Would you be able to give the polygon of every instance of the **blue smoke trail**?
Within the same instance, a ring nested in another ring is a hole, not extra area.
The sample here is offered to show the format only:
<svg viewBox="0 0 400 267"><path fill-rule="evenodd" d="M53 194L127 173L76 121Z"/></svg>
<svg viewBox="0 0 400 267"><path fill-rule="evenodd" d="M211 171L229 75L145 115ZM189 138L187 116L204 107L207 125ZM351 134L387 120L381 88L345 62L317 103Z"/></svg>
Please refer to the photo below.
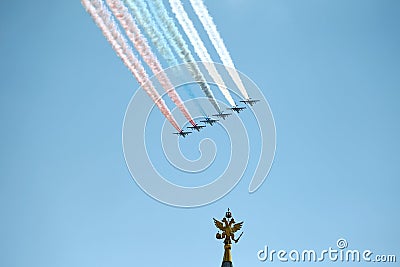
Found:
<svg viewBox="0 0 400 267"><path fill-rule="evenodd" d="M212 92L196 62L188 46L179 31L172 18L168 14L162 0L152 0L147 2L149 8L151 12L157 23L162 30L166 38L170 43L170 44L175 51L183 61L183 62L187 63L189 69L195 79L199 84L202 89L210 102L214 107L218 113L222 113L221 112L220 108ZM138 0L138 2L143 1L144 0Z"/></svg>
<svg viewBox="0 0 400 267"><path fill-rule="evenodd" d="M134 16L136 21L141 25L148 36L159 52L167 62L169 66L174 66L179 64L161 30L156 23L152 17L150 12L148 10L144 1L124 0L125 4L129 7L132 12Z"/></svg>
<svg viewBox="0 0 400 267"><path fill-rule="evenodd" d="M181 26L189 39L196 53L200 58L201 61L206 62L212 62L212 59L205 46L193 23L186 12L180 0L169 0L170 5L175 16ZM208 72L218 86L219 89L231 106L235 106L235 103L224 81L219 73L213 64L204 64Z"/></svg>
<svg viewBox="0 0 400 267"><path fill-rule="evenodd" d="M150 38L152 42L160 53L170 66L174 66L179 64L178 61L172 51L169 44L164 35L162 31L153 18L149 10L145 1L139 0L124 0L125 4L129 7L132 12L134 16L136 21L141 25L146 33ZM196 105L202 114L206 113L198 101L197 101L195 96L191 89L185 86L185 90L189 97L195 100Z"/></svg>

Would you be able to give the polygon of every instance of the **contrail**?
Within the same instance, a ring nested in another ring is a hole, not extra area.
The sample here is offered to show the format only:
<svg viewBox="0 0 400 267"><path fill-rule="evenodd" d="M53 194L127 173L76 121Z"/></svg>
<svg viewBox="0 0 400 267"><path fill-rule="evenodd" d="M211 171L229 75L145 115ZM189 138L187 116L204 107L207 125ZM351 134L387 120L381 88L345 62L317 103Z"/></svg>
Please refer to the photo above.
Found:
<svg viewBox="0 0 400 267"><path fill-rule="evenodd" d="M149 11L146 3L142 0L124 0L125 4L129 7L133 14L135 19L142 27L146 33L150 38L152 42L160 53L170 66L175 66L179 64L177 59L173 53L169 44L164 35ZM185 90L188 94L191 99L193 99L195 104L202 114L206 114L204 110L195 96L191 89L185 86Z"/></svg>
<svg viewBox="0 0 400 267"><path fill-rule="evenodd" d="M142 1L132 0L123 0L130 9L134 15L135 19L143 28L146 33L150 38L155 47L167 62L169 66L173 66L178 65L178 61L172 51L167 41L159 28L156 23L151 16L150 12L146 9L146 3Z"/></svg>
<svg viewBox="0 0 400 267"><path fill-rule="evenodd" d="M210 75L216 83L224 96L228 101L231 106L235 106L235 103L226 86L225 83L212 62L211 56L209 54L202 40L185 10L180 0L169 0L172 10L183 29L188 37L190 41L193 46L196 53L203 62L205 62L205 66Z"/></svg>
<svg viewBox="0 0 400 267"><path fill-rule="evenodd" d="M184 39L183 38L173 20L168 14L162 0L152 0L147 2L150 10L152 12L155 19L173 48L182 60L183 62L187 63L189 70L204 92L210 102L214 107L219 114L221 112L220 108L210 88L205 79Z"/></svg>
<svg viewBox="0 0 400 267"><path fill-rule="evenodd" d="M181 129L168 108L163 100L154 87L150 80L149 80L146 72L139 60L137 59L128 45L126 40L120 32L108 9L100 2L99 6L95 6L88 0L82 0L82 4L86 10L91 16L96 24L101 30L108 41L117 54L133 75L137 80L139 84L154 102L166 118L178 132L182 130Z"/></svg>
<svg viewBox="0 0 400 267"><path fill-rule="evenodd" d="M224 65L228 67L227 70L242 94L246 99L250 99L249 98L248 94L241 80L239 75L236 70L233 62L220 34L219 33L214 22L202 0L190 0L192 6L194 10L201 22L217 52L220 58Z"/></svg>
<svg viewBox="0 0 400 267"><path fill-rule="evenodd" d="M141 33L133 18L127 9L120 0L106 0L107 3L117 19L118 19L121 25L124 29L128 37L132 42L139 53L150 68L156 76L160 83L167 93L168 95L179 109L188 121L194 126L196 125L188 110L185 107L183 102L177 93L174 87L164 72L162 67L157 58L153 53L145 37ZM91 0L99 2L101 0Z"/></svg>

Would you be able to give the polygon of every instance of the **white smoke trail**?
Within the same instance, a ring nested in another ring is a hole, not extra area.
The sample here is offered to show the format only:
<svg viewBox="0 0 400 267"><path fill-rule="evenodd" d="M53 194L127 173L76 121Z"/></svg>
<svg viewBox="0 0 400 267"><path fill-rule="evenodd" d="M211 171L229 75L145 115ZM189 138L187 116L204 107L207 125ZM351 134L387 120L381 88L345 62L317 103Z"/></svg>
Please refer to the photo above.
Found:
<svg viewBox="0 0 400 267"><path fill-rule="evenodd" d="M147 42L146 38L141 34L140 30L133 19L131 15L127 9L120 0L106 0L107 3L125 31L128 37L132 42L139 53L150 68L156 76L162 86L169 96L185 117L193 126L196 124L173 86L163 71L163 69L156 56L152 52L150 47ZM100 2L100 0L91 0L95 2Z"/></svg>
<svg viewBox="0 0 400 267"><path fill-rule="evenodd" d="M210 102L219 114L221 112L220 108L210 88L205 79L184 39L183 38L173 20L168 14L162 0L153 0L147 2L150 10L152 12L155 19L157 23L162 29L164 34L171 45L182 60L182 61L186 63L189 70L192 74L195 80L200 86ZM144 0L138 0L139 2Z"/></svg>
<svg viewBox="0 0 400 267"><path fill-rule="evenodd" d="M181 131L181 129L163 100L149 80L147 73L128 45L125 39L118 29L118 27L113 20L110 13L104 5L102 4L95 6L88 0L82 0L82 4L86 10L91 16L96 24L101 30L108 41L126 66L131 72L137 80L139 84L154 102L162 113L177 131Z"/></svg>
<svg viewBox="0 0 400 267"><path fill-rule="evenodd" d="M178 21L182 27L188 37L190 41L193 46L196 53L203 62L206 62L205 66L210 75L218 86L224 96L227 100L231 106L236 105L225 84L225 83L215 67L214 64L206 64L212 62L211 56L209 54L202 40L185 10L184 10L183 6L179 0L169 0L172 9Z"/></svg>
<svg viewBox="0 0 400 267"><path fill-rule="evenodd" d="M226 65L230 75L238 87L244 98L249 99L249 97L240 77L235 68L234 64L222 38L219 33L214 22L202 0L190 0L192 6L195 12L200 20L210 39L220 57L220 58L224 65Z"/></svg>
<svg viewBox="0 0 400 267"><path fill-rule="evenodd" d="M247 183L249 193L254 193L265 181L273 163L276 145L276 131L272 112L261 90L247 77L238 71L241 78L249 94L262 101L248 111L252 116L233 116L212 131L218 135L208 135L197 140L190 139L183 143L177 138L171 138L170 132L165 127L161 132L161 145L155 153L148 154L148 144L159 137L150 138L143 134L143 128L136 125L146 125L150 119L149 115L153 109L152 103L142 101L146 97L143 91L138 91L132 98L126 112L123 129L123 152L130 173L138 186L151 197L160 202L179 207L196 207L210 204L228 194L239 182L243 185L238 189L244 189ZM165 70L175 87L194 82L193 76L187 70L179 66ZM189 159L182 149L183 144L191 150L194 146L200 150L200 156L194 160ZM231 77L222 64L212 63L217 65L219 72L225 81ZM172 172L165 173L162 168L163 164L154 164L163 162L175 167ZM201 175L207 179L199 180L194 183L192 178L197 175ZM215 159L221 156L229 160L219 164ZM178 77L172 75L175 71L183 74ZM213 83L211 77L207 75L207 82ZM206 111L212 112L212 106L208 105ZM189 100L186 105L191 108L193 103ZM171 110L173 114L179 110ZM157 162L153 162L157 154ZM205 98L200 100L205 103ZM228 104L221 103L224 107Z"/></svg>
<svg viewBox="0 0 400 267"><path fill-rule="evenodd" d="M136 21L140 24L155 46L159 52L167 62L171 66L175 66L179 63L173 52L171 48L162 31L153 18L150 12L147 7L147 5L144 1L124 0L124 2L129 8L133 14ZM189 87L185 87L186 91L191 99L196 99L195 95ZM197 100L196 103L197 107L203 115L205 112L203 108Z"/></svg>
<svg viewBox="0 0 400 267"><path fill-rule="evenodd" d="M147 9L144 2L140 1L128 0L124 0L125 4L129 7L138 23L143 26L143 28L157 49L170 66L174 66L178 64L178 61L172 51L170 47L161 30L151 16L150 12Z"/></svg>

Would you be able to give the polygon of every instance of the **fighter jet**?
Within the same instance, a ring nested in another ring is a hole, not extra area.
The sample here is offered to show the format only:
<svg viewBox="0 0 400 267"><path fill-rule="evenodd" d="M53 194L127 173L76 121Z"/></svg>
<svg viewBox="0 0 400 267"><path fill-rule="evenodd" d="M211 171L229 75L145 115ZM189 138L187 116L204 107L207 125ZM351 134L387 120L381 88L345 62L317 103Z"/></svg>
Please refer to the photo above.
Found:
<svg viewBox="0 0 400 267"><path fill-rule="evenodd" d="M252 106L258 102L261 100L259 100L249 98L245 100L244 100L239 101L246 104L250 104L248 105Z"/></svg>
<svg viewBox="0 0 400 267"><path fill-rule="evenodd" d="M194 130L201 131L199 130L203 128L207 126L203 125L200 125L196 124L194 126L190 126L186 127Z"/></svg>
<svg viewBox="0 0 400 267"><path fill-rule="evenodd" d="M238 113L239 113L243 110L247 108L246 107L242 107L234 106L231 108L227 108L230 110L232 110Z"/></svg>
<svg viewBox="0 0 400 267"><path fill-rule="evenodd" d="M229 113L225 113L221 112L217 114L212 115L214 116L222 118L223 120L227 119L225 118L229 116L233 114Z"/></svg>
<svg viewBox="0 0 400 267"><path fill-rule="evenodd" d="M187 137L185 136L189 134L193 132L189 131L184 131L182 130L179 132L174 133L174 134L182 136L183 138Z"/></svg>
<svg viewBox="0 0 400 267"><path fill-rule="evenodd" d="M211 126L219 120L217 120L213 119L207 116L206 115L205 119L200 121L201 122L211 125Z"/></svg>

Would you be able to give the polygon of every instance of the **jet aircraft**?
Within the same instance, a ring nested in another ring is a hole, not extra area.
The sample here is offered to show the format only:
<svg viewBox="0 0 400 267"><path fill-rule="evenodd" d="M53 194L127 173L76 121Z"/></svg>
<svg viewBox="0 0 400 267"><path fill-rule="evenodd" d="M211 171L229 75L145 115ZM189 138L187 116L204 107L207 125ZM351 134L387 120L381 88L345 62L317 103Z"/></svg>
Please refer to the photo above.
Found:
<svg viewBox="0 0 400 267"><path fill-rule="evenodd" d="M227 119L225 118L229 116L233 114L229 113L225 113L221 112L217 114L212 115L214 116L222 118L223 120Z"/></svg>
<svg viewBox="0 0 400 267"><path fill-rule="evenodd" d="M211 126L219 120L217 120L213 119L207 116L206 115L205 119L200 121L201 122L211 125Z"/></svg>
<svg viewBox="0 0 400 267"><path fill-rule="evenodd" d="M180 132L175 132L174 134L182 136L183 138L187 137L185 136L189 134L193 132L189 131L185 131L181 130Z"/></svg>
<svg viewBox="0 0 400 267"><path fill-rule="evenodd" d="M200 125L196 124L194 126L190 126L186 127L194 130L201 131L199 130L203 128L207 126L203 125Z"/></svg>
<svg viewBox="0 0 400 267"><path fill-rule="evenodd" d="M227 108L234 111L238 113L239 113L243 110L247 108L246 107L242 107L234 106L231 108Z"/></svg>
<svg viewBox="0 0 400 267"><path fill-rule="evenodd" d="M246 104L250 104L248 105L252 106L258 102L260 101L260 100L248 98L249 99L239 101Z"/></svg>

